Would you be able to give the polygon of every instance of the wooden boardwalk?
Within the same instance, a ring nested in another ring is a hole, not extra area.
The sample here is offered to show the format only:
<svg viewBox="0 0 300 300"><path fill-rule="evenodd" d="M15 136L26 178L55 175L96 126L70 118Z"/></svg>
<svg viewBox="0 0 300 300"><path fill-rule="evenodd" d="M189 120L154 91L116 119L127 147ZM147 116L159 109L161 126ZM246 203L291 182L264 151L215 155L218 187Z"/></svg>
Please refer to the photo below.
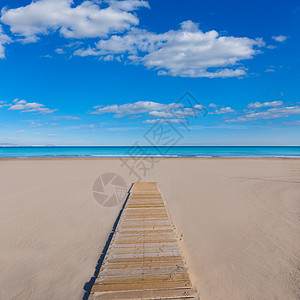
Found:
<svg viewBox="0 0 300 300"><path fill-rule="evenodd" d="M177 242L177 238L174 232L172 223L161 195L155 182L140 182L134 184L131 190L113 237L100 269L99 275L94 284L88 300L135 299L195 299L190 280Z"/></svg>

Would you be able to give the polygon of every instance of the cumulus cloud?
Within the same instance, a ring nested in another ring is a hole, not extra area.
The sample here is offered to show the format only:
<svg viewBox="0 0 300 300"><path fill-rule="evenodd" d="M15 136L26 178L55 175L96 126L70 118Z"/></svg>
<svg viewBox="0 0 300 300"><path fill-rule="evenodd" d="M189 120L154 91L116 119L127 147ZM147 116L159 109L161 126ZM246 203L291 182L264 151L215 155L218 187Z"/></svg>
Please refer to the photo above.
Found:
<svg viewBox="0 0 300 300"><path fill-rule="evenodd" d="M128 115L133 115L153 112L154 111L171 109L174 104L175 103L169 104L163 104L155 102L147 101L140 101L133 103L129 103L121 105L111 105L102 107L96 106L94 107L95 111L92 112L92 114L97 114L114 113L116 118L121 117Z"/></svg>
<svg viewBox="0 0 300 300"><path fill-rule="evenodd" d="M36 41L39 35L45 35L58 30L63 37L70 38L83 38L106 37L108 34L122 32L139 23L138 18L131 12L141 7L149 7L148 2L140 0L129 0L119 1L111 0L105 1L87 0L74 7L74 1L70 0L40 0L31 2L29 5L12 9L3 9L2 14L1 21L5 24L9 25L11 32L17 35L25 37L25 41L30 42Z"/></svg>
<svg viewBox="0 0 300 300"><path fill-rule="evenodd" d="M179 118L194 117L201 111L206 109L201 105L194 105L192 108L188 107L177 107L175 110L173 107L170 109L166 111L153 111L149 112L149 116L153 117L164 118L175 118L173 117Z"/></svg>
<svg viewBox="0 0 300 300"><path fill-rule="evenodd" d="M80 56L99 56L102 60L109 61L113 60L141 64L150 69L157 70L159 75L165 75L185 77L202 77L215 78L238 77L246 75L247 69L240 63L244 60L251 59L260 52L259 47L266 46L261 38L253 39L245 37L224 36L214 30L206 32L201 31L198 24L189 20L181 23L179 30L172 30L159 34L136 28L140 21L134 12L143 7L149 8L148 2L144 0L86 0L77 5L71 0L36 0L25 6L11 9L3 8L1 22L10 26L11 32L23 42L36 42L40 36L55 32L59 32L63 37L80 39L87 38L94 38L93 46L77 49L73 54ZM3 45L0 33L0 57L4 55ZM65 53L63 49L59 48L55 50L59 54Z"/></svg>
<svg viewBox="0 0 300 300"><path fill-rule="evenodd" d="M32 127L41 127L42 125L43 124L33 121L31 121L29 126Z"/></svg>
<svg viewBox="0 0 300 300"><path fill-rule="evenodd" d="M283 101L274 101L272 102L267 102L259 103L261 102L250 103L248 106L248 108L255 108L272 107L276 107L281 106L283 105Z"/></svg>
<svg viewBox="0 0 300 300"><path fill-rule="evenodd" d="M295 115L300 114L300 105L295 105L297 106L290 106L282 107L270 108L266 110L258 112L248 112L244 115L227 121L228 122L243 122L259 120L264 119L272 119L277 118L288 117L291 115Z"/></svg>
<svg viewBox="0 0 300 300"><path fill-rule="evenodd" d="M278 42L283 42L287 40L287 36L281 35L277 36L272 36L272 39Z"/></svg>
<svg viewBox="0 0 300 300"><path fill-rule="evenodd" d="M56 120L62 119L69 120L77 120L81 119L79 117L66 115L67 116L56 116L52 118Z"/></svg>
<svg viewBox="0 0 300 300"><path fill-rule="evenodd" d="M14 110L24 112L34 112L46 114L51 113L52 113L57 110L55 109L50 109L46 107L45 106L45 105L35 102L31 102L31 103L24 100L21 100L15 99L11 105L10 103L8 110Z"/></svg>
<svg viewBox="0 0 300 300"><path fill-rule="evenodd" d="M100 56L104 58L107 56L142 64L148 68L156 69L160 75L166 75L186 77L210 77L208 78L241 76L246 74L246 69L240 65L240 61L253 58L259 51L257 48L265 45L261 39L252 39L245 37L220 36L216 31L203 32L199 29L198 24L189 21L181 22L181 26L179 30L171 30L165 33L159 34L149 32L145 30L134 28L124 36L114 35L107 39L103 39L98 42L95 48L79 49L73 54L81 56Z"/></svg>
<svg viewBox="0 0 300 300"><path fill-rule="evenodd" d="M213 114L225 114L234 112L234 110L230 107L223 107L219 109L214 111Z"/></svg>
<svg viewBox="0 0 300 300"><path fill-rule="evenodd" d="M5 58L5 49L4 45L7 44L11 42L11 38L4 33L2 27L0 23L0 59L3 58Z"/></svg>
<svg viewBox="0 0 300 300"><path fill-rule="evenodd" d="M216 108L218 106L216 104L212 103L210 103L208 107Z"/></svg>
<svg viewBox="0 0 300 300"><path fill-rule="evenodd" d="M116 9L118 9L126 11L134 11L140 8L141 7L145 7L150 8L148 1L136 0L121 0L123 1L117 0L106 0L105 2L109 4L111 8Z"/></svg>
<svg viewBox="0 0 300 300"><path fill-rule="evenodd" d="M191 116L196 117L199 113L206 114L206 109L202 105L198 104L194 105L191 107L186 107L181 103L176 103L164 104L156 102L146 101L140 101L133 103L129 103L121 105L112 105L101 107L97 106L93 108L96 110L90 113L94 114L98 114L113 113L114 117L118 118L130 115L136 115L145 114L152 118L158 119L156 118L177 119L183 119ZM151 123L148 120L147 123Z"/></svg>
<svg viewBox="0 0 300 300"><path fill-rule="evenodd" d="M55 52L58 54L64 54L65 52L62 48L58 48L54 50L56 51Z"/></svg>
<svg viewBox="0 0 300 300"><path fill-rule="evenodd" d="M143 123L148 124L156 124L154 123L160 122L160 124L169 123L178 123L182 122L178 119L170 119L166 120L158 119L149 119L144 121L143 122Z"/></svg>

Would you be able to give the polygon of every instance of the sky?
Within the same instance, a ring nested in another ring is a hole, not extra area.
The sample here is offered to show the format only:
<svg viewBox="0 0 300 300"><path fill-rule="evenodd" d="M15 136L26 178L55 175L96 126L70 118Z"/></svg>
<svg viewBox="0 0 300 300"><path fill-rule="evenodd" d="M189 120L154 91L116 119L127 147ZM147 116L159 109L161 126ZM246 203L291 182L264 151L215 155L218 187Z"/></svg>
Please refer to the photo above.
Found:
<svg viewBox="0 0 300 300"><path fill-rule="evenodd" d="M148 142L143 138L150 128L160 123L178 130L183 137L180 145L300 145L300 99L299 95L300 71L299 48L300 8L299 0L275 1L171 0L158 1L150 0L88 0L84 1L58 0L0 0L0 145L132 145L138 140L146 146ZM183 121L188 121L189 127L183 126Z"/></svg>

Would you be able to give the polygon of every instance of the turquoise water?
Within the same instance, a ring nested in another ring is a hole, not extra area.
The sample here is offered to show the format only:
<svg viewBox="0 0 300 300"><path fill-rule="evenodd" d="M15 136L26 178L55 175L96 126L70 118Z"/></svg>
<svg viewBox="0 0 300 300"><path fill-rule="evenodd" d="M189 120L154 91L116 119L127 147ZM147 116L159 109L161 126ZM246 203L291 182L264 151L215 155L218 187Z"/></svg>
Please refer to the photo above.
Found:
<svg viewBox="0 0 300 300"><path fill-rule="evenodd" d="M300 146L184 146L162 147L140 147L112 146L98 146L64 147L0 147L0 157L10 158L11 157L21 158L32 157L115 157L138 156L150 156L175 157L217 157L221 158L230 157L242 157L249 158L254 157L277 158L300 158Z"/></svg>

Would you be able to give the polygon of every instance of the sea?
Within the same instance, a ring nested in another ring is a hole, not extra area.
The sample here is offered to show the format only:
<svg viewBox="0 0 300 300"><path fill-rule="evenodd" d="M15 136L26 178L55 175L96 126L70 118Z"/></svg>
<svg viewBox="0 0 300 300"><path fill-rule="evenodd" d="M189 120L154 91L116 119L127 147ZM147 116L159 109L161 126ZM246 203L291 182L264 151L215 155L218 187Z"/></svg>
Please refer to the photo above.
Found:
<svg viewBox="0 0 300 300"><path fill-rule="evenodd" d="M300 159L300 146L171 146L173 147L164 146L157 147L149 146L65 146L0 146L0 158L5 158L58 157L132 157L145 157L149 156L162 157L178 157L201 158L289 158Z"/></svg>

